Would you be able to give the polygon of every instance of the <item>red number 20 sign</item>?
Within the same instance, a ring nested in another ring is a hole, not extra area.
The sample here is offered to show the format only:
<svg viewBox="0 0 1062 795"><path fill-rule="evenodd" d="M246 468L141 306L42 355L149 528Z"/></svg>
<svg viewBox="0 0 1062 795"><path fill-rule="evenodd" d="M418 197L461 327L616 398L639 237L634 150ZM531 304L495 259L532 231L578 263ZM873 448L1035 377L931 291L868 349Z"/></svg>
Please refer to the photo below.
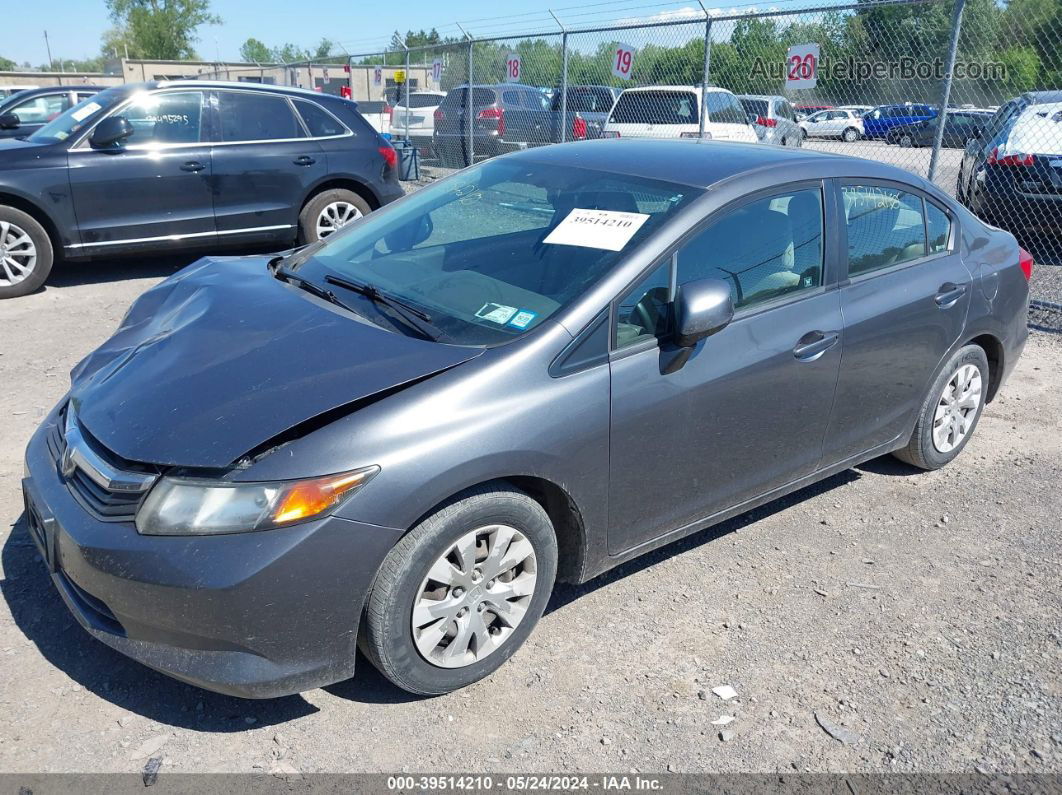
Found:
<svg viewBox="0 0 1062 795"><path fill-rule="evenodd" d="M612 69L612 74L616 77L626 80L630 80L632 70L635 52L634 48L629 45L623 44L617 44L613 50Z"/></svg>
<svg viewBox="0 0 1062 795"><path fill-rule="evenodd" d="M820 55L819 44L802 44L793 46L788 49L786 65L786 89L802 89L815 88L817 81L817 72Z"/></svg>

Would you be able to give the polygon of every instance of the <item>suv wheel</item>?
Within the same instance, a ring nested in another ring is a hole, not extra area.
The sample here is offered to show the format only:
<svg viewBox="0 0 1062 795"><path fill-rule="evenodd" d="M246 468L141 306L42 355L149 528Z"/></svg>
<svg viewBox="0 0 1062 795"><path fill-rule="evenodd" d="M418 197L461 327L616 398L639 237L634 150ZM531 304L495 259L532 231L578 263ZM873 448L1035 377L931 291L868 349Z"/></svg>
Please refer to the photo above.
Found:
<svg viewBox="0 0 1062 795"><path fill-rule="evenodd" d="M842 135L843 140L850 143L859 140L859 133L857 129L853 127L850 127L845 129Z"/></svg>
<svg viewBox="0 0 1062 795"><path fill-rule="evenodd" d="M914 143L913 138L909 133L904 133L899 137L898 142L899 146L903 148L909 148L913 147Z"/></svg>
<svg viewBox="0 0 1062 795"><path fill-rule="evenodd" d="M343 189L332 189L317 194L303 208L299 216L299 238L301 243L313 243L332 234L347 224L370 213L372 209L362 197L351 191Z"/></svg>
<svg viewBox="0 0 1062 795"><path fill-rule="evenodd" d="M542 506L523 493L498 486L487 486L464 493L417 526L398 542L381 565L366 605L360 642L363 652L390 681L409 692L426 695L446 693L482 679L502 665L522 644L541 616L552 590L557 566L557 545L553 527Z"/></svg>
<svg viewBox="0 0 1062 795"><path fill-rule="evenodd" d="M53 265L53 250L50 238L44 228L31 216L17 209L0 206L0 298L11 298L33 293L43 285Z"/></svg>
<svg viewBox="0 0 1062 795"><path fill-rule="evenodd" d="M923 405L911 439L906 447L894 453L900 459L914 466L928 470L938 469L953 460L965 446L974 432L986 401L989 378L989 367L985 351L977 345L967 345L958 351L943 368L931 387Z"/></svg>

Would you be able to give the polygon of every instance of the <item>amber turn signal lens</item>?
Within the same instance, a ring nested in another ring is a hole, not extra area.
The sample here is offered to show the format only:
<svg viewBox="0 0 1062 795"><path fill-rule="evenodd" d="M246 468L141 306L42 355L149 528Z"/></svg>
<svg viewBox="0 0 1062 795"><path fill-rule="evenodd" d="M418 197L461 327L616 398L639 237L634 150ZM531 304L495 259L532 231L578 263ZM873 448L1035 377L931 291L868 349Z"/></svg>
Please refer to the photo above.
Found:
<svg viewBox="0 0 1062 795"><path fill-rule="evenodd" d="M273 520L275 524L285 524L302 520L321 514L336 505L350 492L363 484L378 472L377 467L352 471L294 483L282 494L275 511Z"/></svg>

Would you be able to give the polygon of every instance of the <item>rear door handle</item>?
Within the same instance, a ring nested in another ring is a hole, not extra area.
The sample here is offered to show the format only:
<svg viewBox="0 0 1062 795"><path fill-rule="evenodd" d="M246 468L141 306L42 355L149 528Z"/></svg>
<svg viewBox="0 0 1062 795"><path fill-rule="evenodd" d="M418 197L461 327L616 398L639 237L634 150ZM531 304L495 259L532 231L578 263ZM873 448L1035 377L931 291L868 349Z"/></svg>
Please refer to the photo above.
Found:
<svg viewBox="0 0 1062 795"><path fill-rule="evenodd" d="M304 155L300 156L293 160L293 163L300 166L307 166L312 165L316 162L315 158L308 156Z"/></svg>
<svg viewBox="0 0 1062 795"><path fill-rule="evenodd" d="M817 360L839 341L839 333L835 331L824 332L818 331L812 331L802 337L793 349L793 354L798 361L809 362Z"/></svg>
<svg viewBox="0 0 1062 795"><path fill-rule="evenodd" d="M180 166L181 170L188 172L198 172L207 168L204 164L197 161L188 161Z"/></svg>
<svg viewBox="0 0 1062 795"><path fill-rule="evenodd" d="M959 285L949 282L941 286L934 298L936 304L942 309L946 309L955 305L964 295L967 289L965 284Z"/></svg>

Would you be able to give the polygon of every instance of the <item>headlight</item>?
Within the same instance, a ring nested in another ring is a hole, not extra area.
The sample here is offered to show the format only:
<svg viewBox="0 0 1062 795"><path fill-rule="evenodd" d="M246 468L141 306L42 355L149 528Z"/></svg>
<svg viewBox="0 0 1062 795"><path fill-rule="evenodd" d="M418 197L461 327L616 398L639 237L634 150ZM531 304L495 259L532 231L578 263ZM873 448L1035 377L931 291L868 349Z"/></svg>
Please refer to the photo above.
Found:
<svg viewBox="0 0 1062 795"><path fill-rule="evenodd" d="M260 483L229 483L203 479L164 477L154 486L137 513L135 524L139 533L149 535L201 535L235 533L276 528L319 516L335 506L374 476L380 469L376 466L307 480Z"/></svg>

